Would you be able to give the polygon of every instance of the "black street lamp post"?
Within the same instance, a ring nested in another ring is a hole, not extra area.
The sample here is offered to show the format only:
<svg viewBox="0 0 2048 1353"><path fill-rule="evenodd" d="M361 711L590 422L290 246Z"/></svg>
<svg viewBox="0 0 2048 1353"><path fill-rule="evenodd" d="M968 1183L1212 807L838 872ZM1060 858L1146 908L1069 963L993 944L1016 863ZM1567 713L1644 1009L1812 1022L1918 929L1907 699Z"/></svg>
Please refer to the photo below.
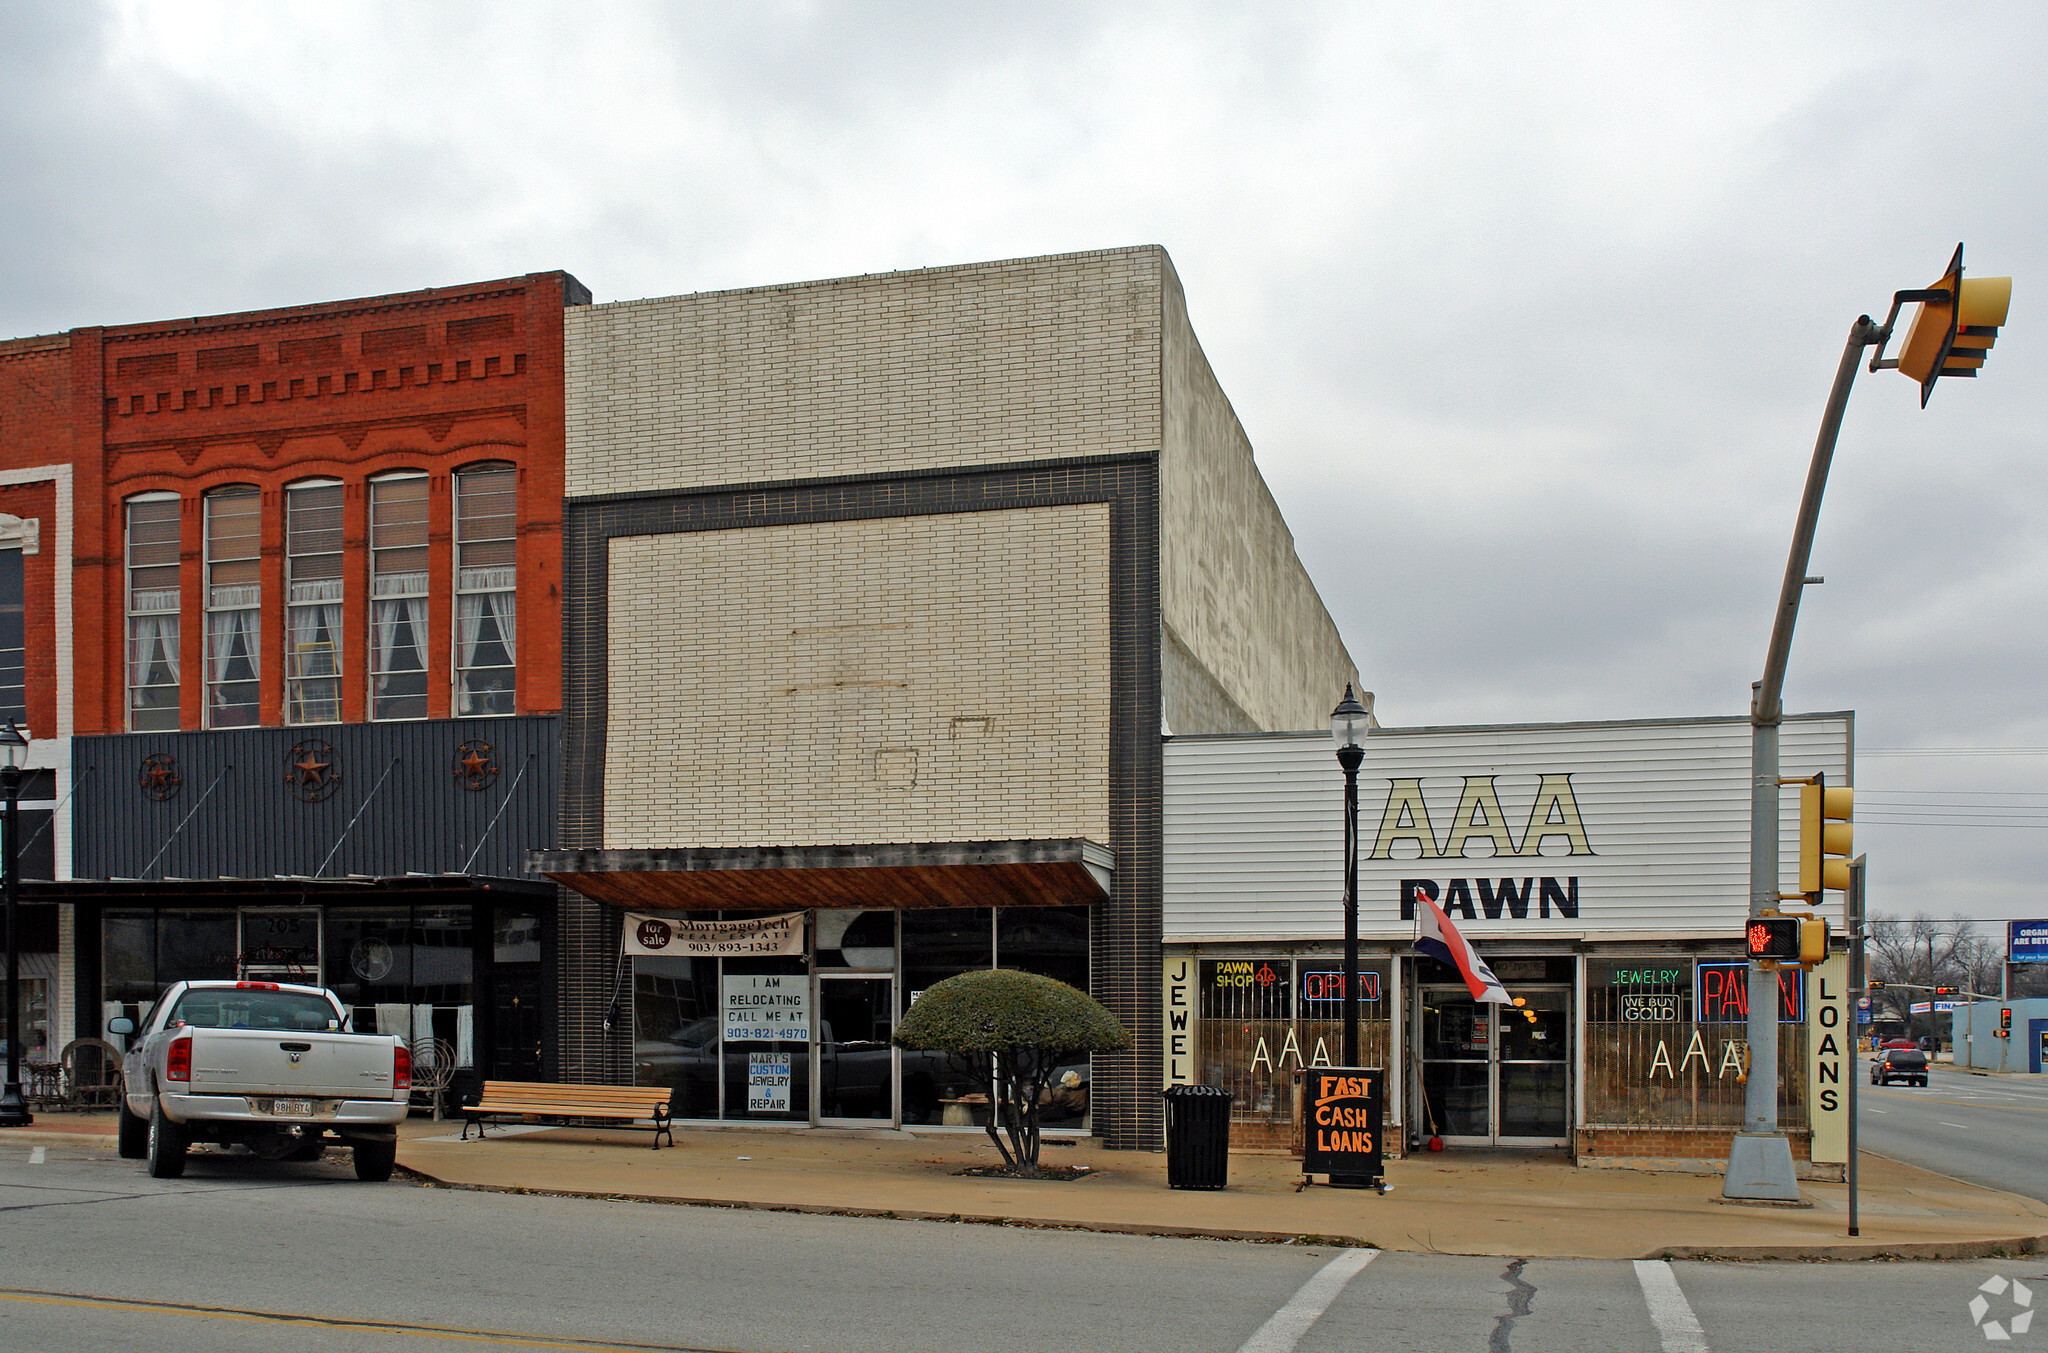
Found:
<svg viewBox="0 0 2048 1353"><path fill-rule="evenodd" d="M0 764L0 791L5 797L4 820L0 820L0 880L4 880L6 947L7 1056L4 1088L0 1088L0 1127L26 1126L32 1122L22 1090L19 1065L22 1036L19 992L17 903L19 863L18 803L27 741L11 719L0 733L0 754L4 754L4 764Z"/></svg>
<svg viewBox="0 0 2048 1353"><path fill-rule="evenodd" d="M1342 700L1331 716L1332 735L1336 745L1336 756L1345 775L1344 918L1342 1065L1355 1068L1359 1065L1358 1030L1358 854L1359 840L1357 780L1364 753L1361 740L1369 727L1370 710L1356 699L1349 683Z"/></svg>

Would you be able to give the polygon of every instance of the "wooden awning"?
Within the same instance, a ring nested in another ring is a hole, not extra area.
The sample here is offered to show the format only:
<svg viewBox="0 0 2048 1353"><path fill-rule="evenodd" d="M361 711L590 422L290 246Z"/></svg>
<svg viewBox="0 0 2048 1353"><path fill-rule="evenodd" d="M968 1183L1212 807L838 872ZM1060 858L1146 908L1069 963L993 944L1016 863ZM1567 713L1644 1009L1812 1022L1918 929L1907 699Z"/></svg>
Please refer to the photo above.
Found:
<svg viewBox="0 0 2048 1353"><path fill-rule="evenodd" d="M912 909L944 907L1070 906L1102 902L1109 894L1115 856L1107 847L1083 838L1055 840L646 850L564 850L532 852L534 870L595 900L629 910L787 910L795 908Z"/></svg>

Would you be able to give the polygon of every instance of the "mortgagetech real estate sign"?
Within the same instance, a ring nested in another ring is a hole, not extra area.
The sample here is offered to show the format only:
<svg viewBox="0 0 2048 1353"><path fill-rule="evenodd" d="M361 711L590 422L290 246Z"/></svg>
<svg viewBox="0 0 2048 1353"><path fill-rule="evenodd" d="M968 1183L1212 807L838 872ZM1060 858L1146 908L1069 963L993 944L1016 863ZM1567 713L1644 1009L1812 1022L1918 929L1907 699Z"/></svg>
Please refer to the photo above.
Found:
<svg viewBox="0 0 2048 1353"><path fill-rule="evenodd" d="M1411 935L1418 889L1473 938L1616 933L1738 936L1748 907L1750 729L1746 719L1375 731L1367 740L1359 778L1359 891L1362 935L1399 939ZM1343 778L1327 736L1172 738L1165 747L1165 939L1327 939L1341 931ZM1788 717L1781 734L1782 773L1788 777L1824 771L1832 784L1847 780L1850 715ZM1781 855L1788 890L1796 880L1797 795L1782 796Z"/></svg>

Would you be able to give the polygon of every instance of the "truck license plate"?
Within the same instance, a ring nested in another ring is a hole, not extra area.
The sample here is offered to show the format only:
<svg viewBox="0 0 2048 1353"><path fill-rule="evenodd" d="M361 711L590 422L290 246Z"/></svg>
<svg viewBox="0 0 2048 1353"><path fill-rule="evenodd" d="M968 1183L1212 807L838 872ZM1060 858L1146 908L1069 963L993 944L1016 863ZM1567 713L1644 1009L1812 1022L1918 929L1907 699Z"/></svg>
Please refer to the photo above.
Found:
<svg viewBox="0 0 2048 1353"><path fill-rule="evenodd" d="M312 1100L300 1098L278 1098L273 1101L273 1115L285 1117L311 1117L313 1112Z"/></svg>

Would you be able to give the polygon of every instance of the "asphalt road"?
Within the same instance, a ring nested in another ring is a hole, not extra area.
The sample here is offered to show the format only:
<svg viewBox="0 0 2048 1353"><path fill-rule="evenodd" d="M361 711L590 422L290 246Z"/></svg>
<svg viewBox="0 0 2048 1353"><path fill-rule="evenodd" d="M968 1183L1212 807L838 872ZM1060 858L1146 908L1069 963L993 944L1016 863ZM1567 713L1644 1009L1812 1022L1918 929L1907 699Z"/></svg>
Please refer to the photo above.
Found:
<svg viewBox="0 0 2048 1353"><path fill-rule="evenodd" d="M1859 1082L1860 1145L1864 1149L1972 1182L2048 1201L2048 1078L2029 1076L1992 1077L1975 1075L1938 1063L1930 1069L1930 1083L1925 1089L1897 1084L1882 1088L1870 1085L1866 1057ZM2043 1347L2048 1349L2048 1329L2043 1332Z"/></svg>
<svg viewBox="0 0 2048 1353"><path fill-rule="evenodd" d="M200 1154L182 1181L157 1181L105 1152L0 1139L0 1349L236 1353L420 1353L497 1348L997 1353L1017 1350L1265 1353L1480 1349L1493 1353L1819 1349L1928 1353L1986 1345L1968 1306L1992 1282L1984 1318L2004 1320L2048 1301L2048 1259L1934 1264L1671 1264L1478 1258L1225 1243L533 1197L356 1183L339 1161L296 1167Z"/></svg>

